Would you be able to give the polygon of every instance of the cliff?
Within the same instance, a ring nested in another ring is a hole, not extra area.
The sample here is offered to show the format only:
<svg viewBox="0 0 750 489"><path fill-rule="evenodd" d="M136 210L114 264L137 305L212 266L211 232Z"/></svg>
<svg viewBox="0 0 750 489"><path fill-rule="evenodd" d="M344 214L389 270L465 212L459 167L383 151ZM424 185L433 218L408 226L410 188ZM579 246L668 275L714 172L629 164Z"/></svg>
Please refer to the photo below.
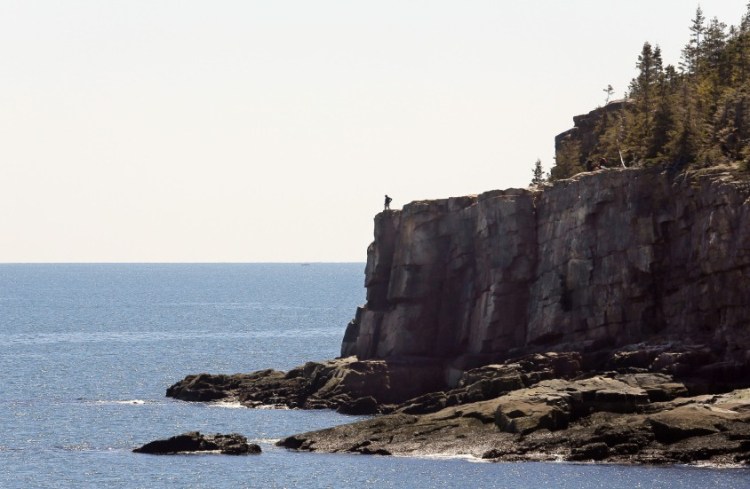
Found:
<svg viewBox="0 0 750 489"><path fill-rule="evenodd" d="M401 210L384 211L375 217L375 241L369 246L366 273L367 302L347 328L342 345L342 356L356 355L360 359L435 359L448 366L448 384L455 384L458 374L466 369L537 351L565 351L610 352L635 344L666 345L673 352L677 345L699 345L689 365L700 368L701 353L712 367L746 372L750 357L750 181L730 169L713 169L675 176L661 170L611 169L581 174L536 190L516 189L488 192L475 196L409 203ZM658 358L659 348L654 348L644 367Z"/></svg>
<svg viewBox="0 0 750 489"><path fill-rule="evenodd" d="M167 389L167 396L188 401L235 400L248 407L275 406L310 409L327 408L350 414L381 414L376 418L285 438L277 444L297 450L388 455L469 455L489 460L604 460L617 463L750 463L750 211L750 178L729 167L675 175L656 169L599 170L532 190L492 191L476 196L410 203L402 211L388 210L375 216L375 240L369 248L366 272L367 301L347 328L340 359L309 363L286 372L268 370L232 375L192 374Z"/></svg>

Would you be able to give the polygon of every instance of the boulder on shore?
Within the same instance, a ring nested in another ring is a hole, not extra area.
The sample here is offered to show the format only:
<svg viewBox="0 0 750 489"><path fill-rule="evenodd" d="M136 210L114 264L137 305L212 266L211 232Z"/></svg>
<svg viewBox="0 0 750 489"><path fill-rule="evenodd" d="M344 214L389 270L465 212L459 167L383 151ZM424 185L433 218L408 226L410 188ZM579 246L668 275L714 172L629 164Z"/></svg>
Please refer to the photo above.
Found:
<svg viewBox="0 0 750 489"><path fill-rule="evenodd" d="M216 452L229 455L238 455L261 454L260 445L248 443L247 438L237 433L225 434L204 435L196 431L185 433L165 439L156 440L134 449L132 452L163 455L204 452Z"/></svg>

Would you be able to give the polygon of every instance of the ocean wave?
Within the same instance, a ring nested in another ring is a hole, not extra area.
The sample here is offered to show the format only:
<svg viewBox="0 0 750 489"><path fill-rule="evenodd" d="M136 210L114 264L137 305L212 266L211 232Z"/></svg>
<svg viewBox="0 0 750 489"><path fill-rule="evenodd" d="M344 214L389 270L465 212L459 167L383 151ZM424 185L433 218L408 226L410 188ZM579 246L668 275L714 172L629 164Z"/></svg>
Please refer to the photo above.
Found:
<svg viewBox="0 0 750 489"><path fill-rule="evenodd" d="M208 406L211 407L229 409L245 409L247 408L238 401L216 401L209 404Z"/></svg>
<svg viewBox="0 0 750 489"><path fill-rule="evenodd" d="M684 467L690 468L707 469L745 469L748 467L746 465L739 463L716 463L702 462L698 462L694 464L681 465Z"/></svg>
<svg viewBox="0 0 750 489"><path fill-rule="evenodd" d="M261 404L254 406L249 406L241 404L239 401L215 401L207 404L208 407L220 408L229 409L245 409L268 410L287 410L291 409L288 406L280 404Z"/></svg>
<svg viewBox="0 0 750 489"><path fill-rule="evenodd" d="M290 410L289 406L278 404L260 404L262 405L254 406L254 409L265 410Z"/></svg>
<svg viewBox="0 0 750 489"><path fill-rule="evenodd" d="M91 451L93 450L92 446L88 443L80 443L76 444L58 445L54 447L64 451L76 452L80 452Z"/></svg>
<svg viewBox="0 0 750 489"><path fill-rule="evenodd" d="M280 438L258 438L254 439L248 439L248 442L252 443L268 445L274 445L282 439Z"/></svg>
<svg viewBox="0 0 750 489"><path fill-rule="evenodd" d="M131 400L99 400L93 401L94 404L107 405L117 404L122 405L144 405L150 402L149 401L138 399L133 399Z"/></svg>
<svg viewBox="0 0 750 489"><path fill-rule="evenodd" d="M420 459L441 460L459 460L480 463L487 463L490 461L473 455L467 454L432 453L428 453L426 454L419 454L415 455L411 454L394 454L395 457L416 458Z"/></svg>

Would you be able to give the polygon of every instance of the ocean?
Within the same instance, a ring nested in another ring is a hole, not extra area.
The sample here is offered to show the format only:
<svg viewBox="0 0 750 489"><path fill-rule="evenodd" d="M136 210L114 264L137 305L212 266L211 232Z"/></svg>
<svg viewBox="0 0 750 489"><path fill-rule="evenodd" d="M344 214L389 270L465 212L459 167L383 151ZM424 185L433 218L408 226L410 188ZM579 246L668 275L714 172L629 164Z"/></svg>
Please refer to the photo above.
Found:
<svg viewBox="0 0 750 489"><path fill-rule="evenodd" d="M165 398L165 388L189 374L246 372L266 368L287 369L311 360L323 360L337 356L346 324L364 299L364 264L42 264L0 265L0 488L350 488L611 488L750 488L750 470L741 468L635 467L598 464L543 463L485 463L478 460L297 453L275 447L273 442L287 435L362 419L326 411L252 410L230 405L187 403ZM243 457L212 455L156 456L131 453L131 449L146 442L194 430L210 433L240 432L263 447L262 455Z"/></svg>

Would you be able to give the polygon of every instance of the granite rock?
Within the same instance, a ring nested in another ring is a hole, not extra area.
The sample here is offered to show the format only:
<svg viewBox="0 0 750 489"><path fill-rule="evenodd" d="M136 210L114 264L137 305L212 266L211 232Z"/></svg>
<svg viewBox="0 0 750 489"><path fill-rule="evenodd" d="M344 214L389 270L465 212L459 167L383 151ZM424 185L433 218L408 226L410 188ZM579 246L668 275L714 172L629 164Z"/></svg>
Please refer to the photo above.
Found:
<svg viewBox="0 0 750 489"><path fill-rule="evenodd" d="M433 358L455 367L454 384L462 371L534 352L580 351L585 369L602 368L602 361L611 359L613 368L637 366L690 378L707 388L720 381L724 390L744 386L723 373L750 373L750 300L750 179L733 169L719 167L676 175L659 169L611 169L585 173L538 188L486 192L481 195L410 203L401 210L385 211L375 217L375 241L369 246L365 277L367 300L348 327L342 343L342 355L364 359ZM641 345L639 352L621 350L629 345ZM648 348L666 344L664 352Z"/></svg>
<svg viewBox="0 0 750 489"><path fill-rule="evenodd" d="M401 362L380 360L358 361L354 356L322 362L309 362L288 372L272 370L262 370L248 374L220 375L201 374L188 376L167 389L167 396L186 401L236 401L251 408L264 406L311 409L334 409L347 414L372 414L389 410L400 403L423 394L444 389L445 385L442 366L431 361L410 360Z"/></svg>
<svg viewBox="0 0 750 489"><path fill-rule="evenodd" d="M495 461L522 461L557 460L663 464L687 463L744 464L750 459L750 390L739 390L726 395L679 398L664 402L651 402L643 389L629 385L625 378L617 376L612 378L594 377L589 379L544 381L532 388L519 390L494 399L445 408L433 413L418 415L395 413L328 429L291 436L278 442L280 446L303 451L369 453L420 456L442 454L473 456ZM652 385L657 381L652 379L645 383Z"/></svg>
<svg viewBox="0 0 750 489"><path fill-rule="evenodd" d="M237 433L225 434L204 435L199 432L188 432L167 439L155 440L133 450L133 452L150 454L167 455L207 452L234 455L261 454L260 445L248 443L247 438Z"/></svg>

